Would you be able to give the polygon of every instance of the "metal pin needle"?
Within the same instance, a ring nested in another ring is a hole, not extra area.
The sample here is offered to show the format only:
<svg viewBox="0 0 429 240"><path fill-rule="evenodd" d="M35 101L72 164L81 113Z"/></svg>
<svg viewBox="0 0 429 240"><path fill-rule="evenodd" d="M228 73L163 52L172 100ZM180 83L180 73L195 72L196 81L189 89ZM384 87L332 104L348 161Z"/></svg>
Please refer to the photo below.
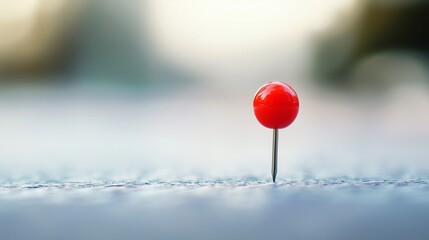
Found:
<svg viewBox="0 0 429 240"><path fill-rule="evenodd" d="M273 182L275 182L277 173L277 167L278 149L278 129L273 129L273 140L272 157L272 170L271 168Z"/></svg>

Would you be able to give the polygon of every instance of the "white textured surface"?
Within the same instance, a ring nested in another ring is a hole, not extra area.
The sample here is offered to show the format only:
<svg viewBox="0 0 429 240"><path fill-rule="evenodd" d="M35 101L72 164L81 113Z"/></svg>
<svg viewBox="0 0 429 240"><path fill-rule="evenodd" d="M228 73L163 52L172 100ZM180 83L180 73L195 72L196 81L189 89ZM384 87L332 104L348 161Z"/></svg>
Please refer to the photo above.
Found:
<svg viewBox="0 0 429 240"><path fill-rule="evenodd" d="M194 181L177 181L173 182L155 181L114 182L110 181L80 182L42 181L37 182L5 183L0 184L0 224L2 239L255 239L405 239L426 240L429 235L427 224L429 220L429 189L427 180L348 179L344 178L328 179L282 180L276 184L251 178L239 180Z"/></svg>

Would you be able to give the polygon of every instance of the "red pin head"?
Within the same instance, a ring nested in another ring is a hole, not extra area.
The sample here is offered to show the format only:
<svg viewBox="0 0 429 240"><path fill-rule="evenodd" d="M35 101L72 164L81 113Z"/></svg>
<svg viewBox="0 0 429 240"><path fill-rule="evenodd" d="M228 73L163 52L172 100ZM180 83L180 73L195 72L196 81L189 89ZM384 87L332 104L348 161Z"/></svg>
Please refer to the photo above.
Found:
<svg viewBox="0 0 429 240"><path fill-rule="evenodd" d="M284 128L290 125L295 119L298 113L299 107L299 102L297 94L292 87L285 83L279 82L271 82L262 86L255 95L253 103L254 111L257 120L265 127L274 129L273 134L273 145L272 168L272 172L273 182L275 182L277 171L277 159L278 137L278 129Z"/></svg>
<svg viewBox="0 0 429 240"><path fill-rule="evenodd" d="M285 83L279 82L271 82L262 86L257 92L254 98L253 104L255 116L262 125L268 128L277 129L281 129L286 127L290 125L295 119L298 113L299 106L299 102L298 97L296 93L292 87Z"/></svg>

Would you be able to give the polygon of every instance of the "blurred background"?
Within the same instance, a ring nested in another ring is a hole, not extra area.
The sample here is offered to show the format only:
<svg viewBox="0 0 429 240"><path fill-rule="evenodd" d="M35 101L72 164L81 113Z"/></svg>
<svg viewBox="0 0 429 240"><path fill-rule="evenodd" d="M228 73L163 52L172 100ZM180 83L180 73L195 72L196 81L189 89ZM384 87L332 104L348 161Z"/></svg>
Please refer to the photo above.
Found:
<svg viewBox="0 0 429 240"><path fill-rule="evenodd" d="M294 86L300 98L301 108L295 123L281 132L280 145L279 179L335 176L361 177L424 178L429 174L429 39L428 26L429 2L416 0L337 0L279 1L241 0L133 1L95 0L89 1L42 0L0 0L0 170L4 178L15 180L23 177L60 179L65 178L88 179L102 177L109 179L136 179L143 175L145 179L184 180L252 177L270 179L271 131L262 127L253 116L252 103L253 95L262 84L274 80L286 82Z"/></svg>

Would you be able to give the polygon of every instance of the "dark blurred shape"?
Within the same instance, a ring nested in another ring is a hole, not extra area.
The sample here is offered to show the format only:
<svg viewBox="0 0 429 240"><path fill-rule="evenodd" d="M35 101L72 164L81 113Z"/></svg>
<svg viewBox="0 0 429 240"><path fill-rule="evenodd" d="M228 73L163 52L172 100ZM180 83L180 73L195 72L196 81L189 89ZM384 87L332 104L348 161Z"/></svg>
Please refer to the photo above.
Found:
<svg viewBox="0 0 429 240"><path fill-rule="evenodd" d="M30 30L22 34L8 35L3 36L3 42L0 38L0 81L15 83L17 79L21 81L33 82L50 80L56 82L72 81L82 84L107 84L132 88L152 84L179 82L188 77L182 71L159 59L153 51L144 27L142 18L145 10L143 1L126 0L122 1L108 0L76 1L72 4L65 0L56 1L50 0L35 0L36 4L32 5L24 2L17 6L12 4L8 5L15 9L28 8L29 10L24 14L19 11L9 14L11 20L0 22L0 32L14 33L10 30L14 25L21 24ZM22 19L14 16L25 15Z"/></svg>
<svg viewBox="0 0 429 240"><path fill-rule="evenodd" d="M349 85L351 80L350 75L358 64L372 55L389 52L403 52L408 53L408 55L426 62L429 55L429 31L427 31L429 24L429 1L409 0L397 0L393 1L379 0L368 0L359 2L358 11L352 13L351 16L347 16L347 20L336 24L332 31L324 34L318 43L317 48L315 62L315 70L318 80L325 84L332 85ZM385 71L390 66L383 66Z"/></svg>
<svg viewBox="0 0 429 240"><path fill-rule="evenodd" d="M79 28L74 38L74 51L73 62L69 69L72 74L76 74L80 81L104 81L139 82L148 70L148 57L149 53L145 39L142 33L140 16L142 15L142 10L141 1L134 1L126 0L121 2L109 0L95 0L88 3L82 14Z"/></svg>
<svg viewBox="0 0 429 240"><path fill-rule="evenodd" d="M30 2L16 1L2 1L0 4L0 12L1 16L0 21L0 80L4 80L19 77L29 77L49 74L63 71L63 68L67 63L72 53L71 40L73 34L73 30L76 26L79 18L79 12L82 6L82 1L65 1L39 0Z"/></svg>
<svg viewBox="0 0 429 240"><path fill-rule="evenodd" d="M94 0L86 4L88 5L81 14L80 25L76 32L74 40L74 50L72 62L68 69L68 73L74 76L76 80L84 83L97 84L112 84L116 86L131 87L144 87L155 84L161 84L182 83L187 80L188 76L182 71L158 58L156 53L152 49L151 43L144 28L142 16L145 14L145 7L143 1L127 0L122 1L110 0Z"/></svg>

